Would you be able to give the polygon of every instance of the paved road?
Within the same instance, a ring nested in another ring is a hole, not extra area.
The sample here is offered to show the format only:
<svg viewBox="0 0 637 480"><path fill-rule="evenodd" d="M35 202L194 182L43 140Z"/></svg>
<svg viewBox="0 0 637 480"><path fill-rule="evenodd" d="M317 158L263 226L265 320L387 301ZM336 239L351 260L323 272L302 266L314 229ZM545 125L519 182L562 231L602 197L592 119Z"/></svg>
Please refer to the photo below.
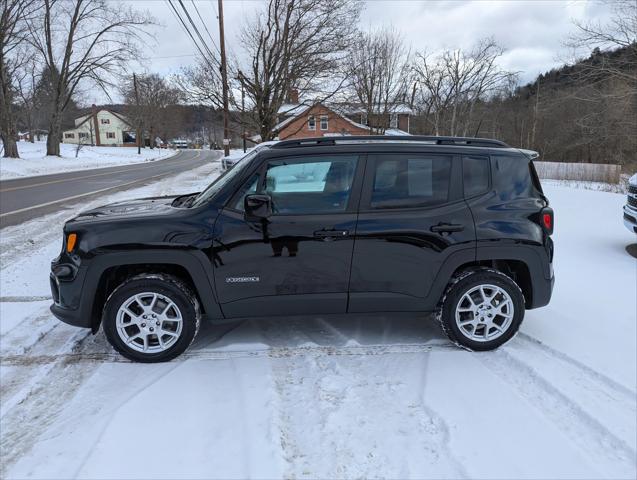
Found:
<svg viewBox="0 0 637 480"><path fill-rule="evenodd" d="M0 181L0 227L14 225L56 210L65 204L83 201L101 194L136 187L163 177L180 173L200 166L217 159L221 156L221 152L185 150L168 159L131 165L79 171Z"/></svg>

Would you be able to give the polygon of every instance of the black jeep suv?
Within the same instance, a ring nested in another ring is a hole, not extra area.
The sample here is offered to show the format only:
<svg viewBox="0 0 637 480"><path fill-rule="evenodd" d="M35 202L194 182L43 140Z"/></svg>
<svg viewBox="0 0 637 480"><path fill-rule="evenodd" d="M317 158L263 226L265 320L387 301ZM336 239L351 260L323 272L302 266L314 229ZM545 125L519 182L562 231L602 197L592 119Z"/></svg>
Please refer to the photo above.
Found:
<svg viewBox="0 0 637 480"><path fill-rule="evenodd" d="M529 156L496 140L448 137L383 137L367 136L283 141L254 153L214 181L204 192L123 202L84 212L65 224L62 253L52 262L51 285L54 302L50 310L62 321L97 331L101 323L112 346L125 357L142 362L168 361L183 352L193 340L202 319L218 322L266 316L391 312L435 312L450 340L473 350L492 350L515 336L526 310L547 305L553 288L553 212L549 207Z"/></svg>

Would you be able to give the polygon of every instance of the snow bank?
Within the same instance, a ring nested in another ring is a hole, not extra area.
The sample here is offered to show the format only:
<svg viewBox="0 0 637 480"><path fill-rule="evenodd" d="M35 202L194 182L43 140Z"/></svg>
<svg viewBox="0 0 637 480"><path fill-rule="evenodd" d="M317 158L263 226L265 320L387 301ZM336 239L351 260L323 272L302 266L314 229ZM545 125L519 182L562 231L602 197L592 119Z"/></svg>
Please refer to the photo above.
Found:
<svg viewBox="0 0 637 480"><path fill-rule="evenodd" d="M85 146L81 149L77 158L75 158L76 146L69 144L60 144L61 157L46 156L46 142L37 142L33 143L22 141L18 143L18 150L21 158L17 159L9 158L0 158L0 180L15 178L105 167L138 163L167 158L178 152L174 150L144 148L138 156L136 148L124 147L97 147Z"/></svg>

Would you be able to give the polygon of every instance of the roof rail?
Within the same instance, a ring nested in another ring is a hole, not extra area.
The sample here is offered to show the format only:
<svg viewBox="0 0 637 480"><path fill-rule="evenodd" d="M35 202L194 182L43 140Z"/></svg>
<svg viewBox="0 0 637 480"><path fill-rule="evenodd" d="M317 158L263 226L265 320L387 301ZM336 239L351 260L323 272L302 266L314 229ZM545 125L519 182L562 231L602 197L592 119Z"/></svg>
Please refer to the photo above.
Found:
<svg viewBox="0 0 637 480"><path fill-rule="evenodd" d="M434 136L424 136L408 135L402 136L380 135L374 135L364 136L319 137L279 141L271 147L275 149L286 148L306 147L313 146L358 144L371 143L417 143L433 145L447 145L502 148L509 148L507 144L498 140L480 138L464 137Z"/></svg>

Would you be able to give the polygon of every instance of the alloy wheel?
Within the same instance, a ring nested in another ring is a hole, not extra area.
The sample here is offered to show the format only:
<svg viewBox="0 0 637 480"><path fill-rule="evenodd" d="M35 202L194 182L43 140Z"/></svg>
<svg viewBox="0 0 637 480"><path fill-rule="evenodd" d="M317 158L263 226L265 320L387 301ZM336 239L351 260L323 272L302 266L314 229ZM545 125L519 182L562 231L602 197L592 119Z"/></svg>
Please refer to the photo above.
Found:
<svg viewBox="0 0 637 480"><path fill-rule="evenodd" d="M122 341L130 348L143 353L157 353L165 351L174 345L180 337L183 326L182 314L175 302L165 295L152 292L144 292L133 295L123 302L117 312L116 323L117 332Z"/></svg>
<svg viewBox="0 0 637 480"><path fill-rule="evenodd" d="M462 296L456 307L455 320L460 332L469 339L479 342L485 342L494 340L506 333L514 318L514 306L511 297L503 288L489 284L474 286Z"/></svg>

